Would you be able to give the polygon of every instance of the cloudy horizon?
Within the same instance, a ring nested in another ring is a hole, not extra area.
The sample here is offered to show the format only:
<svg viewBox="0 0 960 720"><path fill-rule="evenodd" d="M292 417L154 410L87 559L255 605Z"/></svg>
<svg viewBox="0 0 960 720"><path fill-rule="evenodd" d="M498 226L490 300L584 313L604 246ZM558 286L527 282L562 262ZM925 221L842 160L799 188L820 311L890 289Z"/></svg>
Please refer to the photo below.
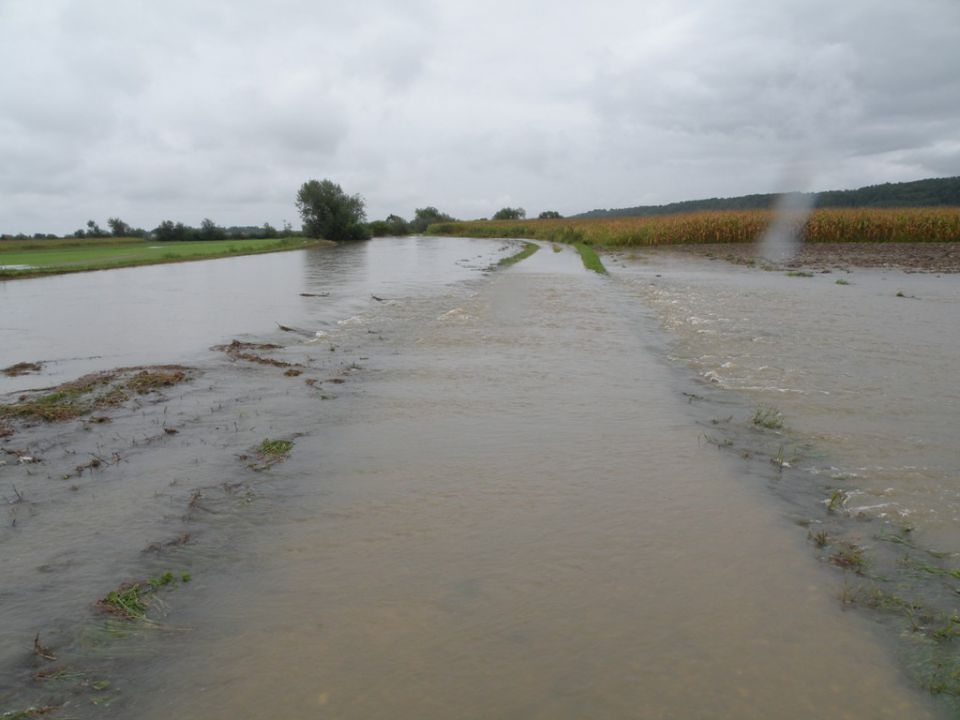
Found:
<svg viewBox="0 0 960 720"><path fill-rule="evenodd" d="M148 3L144 0L0 0L0 233L71 232L92 218L102 225L112 215L149 230L166 218L195 225L208 216L222 225L300 224L293 201L305 180L329 178L363 197L371 220L429 205L461 218L487 217L505 205L572 214L594 209L787 190L825 190L960 174L960 2L926 0L886 7L867 1L788 0L761 5L743 0L621 1L565 6L544 2L478 4L419 0L399 4L376 0L355 4L298 0Z"/></svg>

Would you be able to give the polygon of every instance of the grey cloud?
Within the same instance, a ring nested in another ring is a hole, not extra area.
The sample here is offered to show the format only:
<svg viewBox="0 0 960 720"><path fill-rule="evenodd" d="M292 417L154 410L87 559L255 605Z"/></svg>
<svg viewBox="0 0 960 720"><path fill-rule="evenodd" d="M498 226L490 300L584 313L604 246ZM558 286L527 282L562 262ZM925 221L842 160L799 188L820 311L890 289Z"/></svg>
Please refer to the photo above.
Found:
<svg viewBox="0 0 960 720"><path fill-rule="evenodd" d="M909 4L879 4L870 0L786 0L770 4L741 0L613 0L593 5L491 0L487 3L372 0L363 4L310 0L235 0L229 3L131 0L0 0L0 232L69 231L91 218L117 214L148 228L166 217L195 223L206 215L224 223L292 220L295 189L309 177L329 177L366 197L372 218L429 204L462 216L490 215L501 204L575 212L592 208L771 190L797 157L817 160L817 187L848 186L960 172L959 6L955 0L918 0Z"/></svg>

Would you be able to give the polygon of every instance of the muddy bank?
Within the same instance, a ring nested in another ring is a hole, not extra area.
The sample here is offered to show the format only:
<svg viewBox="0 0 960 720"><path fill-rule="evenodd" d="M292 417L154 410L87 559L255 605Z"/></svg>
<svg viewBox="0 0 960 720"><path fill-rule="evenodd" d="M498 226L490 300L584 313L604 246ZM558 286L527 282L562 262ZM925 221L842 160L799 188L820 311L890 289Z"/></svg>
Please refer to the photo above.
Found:
<svg viewBox="0 0 960 720"><path fill-rule="evenodd" d="M805 243L793 259L782 265L787 268L805 268L817 271L842 271L857 267L862 268L894 269L917 273L960 273L960 243L952 242L924 243L891 243ZM757 255L757 248L754 244L740 243L733 244L681 245L638 249L635 254L648 254L652 256L674 254L701 257L743 265L766 264Z"/></svg>

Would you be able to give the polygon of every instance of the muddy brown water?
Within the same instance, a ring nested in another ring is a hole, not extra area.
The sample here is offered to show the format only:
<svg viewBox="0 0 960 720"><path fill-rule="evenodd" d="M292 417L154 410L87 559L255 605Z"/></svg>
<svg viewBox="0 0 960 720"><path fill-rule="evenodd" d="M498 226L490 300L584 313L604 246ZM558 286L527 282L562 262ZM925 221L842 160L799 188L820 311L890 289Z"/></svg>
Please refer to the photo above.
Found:
<svg viewBox="0 0 960 720"><path fill-rule="evenodd" d="M9 440L43 457L43 463L0 465L0 486L15 483L26 501L10 505L18 524L0 530L0 702L3 709L55 702L71 717L489 717L788 718L935 717L943 711L909 681L887 632L839 603L841 576L819 561L773 491L770 464L748 463L703 441L701 420L689 400L691 356L664 309L675 300L647 288L665 268L638 261L605 279L583 271L574 252L547 248L509 270L485 276L475 270L508 251L496 243L410 239L287 257L299 266L279 285L264 281L265 302L287 302L285 315L251 314L246 335L285 344L274 356L303 366L304 375L286 378L278 368L234 361L202 349L231 337L221 329L172 359L194 358L198 380L117 412L109 425L24 428ZM121 582L167 571L190 571L193 579L159 593L153 626L105 619L90 603ZM266 436L296 443L287 460L259 473L248 466L252 449ZM300 306L299 292L327 291L339 282L347 289L339 307ZM76 458L115 453L123 460L77 477ZM32 639L39 632L58 660L31 658ZM36 670L60 664L65 675L53 681L32 679ZM276 333L271 322L281 321L321 336ZM379 261L390 271L369 275Z"/></svg>

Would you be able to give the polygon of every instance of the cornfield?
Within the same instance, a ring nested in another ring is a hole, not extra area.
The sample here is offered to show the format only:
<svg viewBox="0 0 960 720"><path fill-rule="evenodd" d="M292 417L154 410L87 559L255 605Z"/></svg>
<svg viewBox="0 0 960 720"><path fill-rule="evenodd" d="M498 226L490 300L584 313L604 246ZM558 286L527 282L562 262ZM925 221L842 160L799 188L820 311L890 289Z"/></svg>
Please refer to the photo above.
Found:
<svg viewBox="0 0 960 720"><path fill-rule="evenodd" d="M613 218L448 222L430 225L429 234L480 237L519 237L561 242L581 241L604 246L643 246L677 244L732 243L753 242L760 238L776 215L772 210L702 212L664 216ZM835 242L935 242L960 241L960 207L860 209L820 209L812 212L802 230L802 240L812 243Z"/></svg>

